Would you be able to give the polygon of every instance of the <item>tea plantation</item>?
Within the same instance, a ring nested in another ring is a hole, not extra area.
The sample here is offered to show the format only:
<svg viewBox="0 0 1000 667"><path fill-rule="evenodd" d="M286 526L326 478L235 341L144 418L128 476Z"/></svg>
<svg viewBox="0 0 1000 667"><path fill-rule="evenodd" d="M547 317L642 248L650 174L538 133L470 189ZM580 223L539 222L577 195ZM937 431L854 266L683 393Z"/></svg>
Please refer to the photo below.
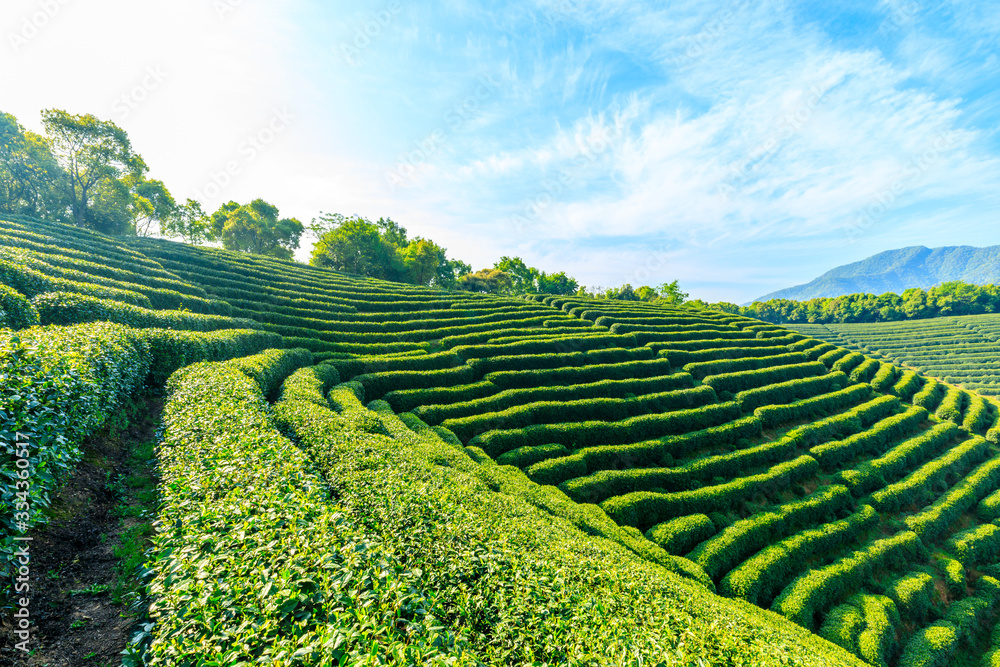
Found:
<svg viewBox="0 0 1000 667"><path fill-rule="evenodd" d="M0 224L0 387L4 438L26 433L32 477L30 512L15 512L20 447L4 449L4 546L39 517L57 483L80 459L80 445L139 386L162 387L166 394L159 459L161 506L152 558L150 663L168 665L923 665L1000 665L1000 462L996 406L975 393L947 386L840 344L743 317L710 311L571 297L505 298L381 282L261 257L154 240L110 238L82 230L15 217Z"/></svg>
<svg viewBox="0 0 1000 667"><path fill-rule="evenodd" d="M888 360L900 365L919 370L925 374L988 396L1000 396L1000 314L983 314L901 322L866 324L830 324L824 325L792 324L787 326L796 331L861 352L871 357Z"/></svg>

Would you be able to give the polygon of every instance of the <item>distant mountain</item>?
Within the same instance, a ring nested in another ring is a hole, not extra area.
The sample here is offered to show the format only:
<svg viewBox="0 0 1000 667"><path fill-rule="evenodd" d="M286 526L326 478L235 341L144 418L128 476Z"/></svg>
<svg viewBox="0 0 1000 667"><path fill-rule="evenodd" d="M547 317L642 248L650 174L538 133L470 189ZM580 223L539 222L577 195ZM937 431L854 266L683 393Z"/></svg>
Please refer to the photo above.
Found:
<svg viewBox="0 0 1000 667"><path fill-rule="evenodd" d="M808 283L776 291L754 300L765 301L772 299L808 300L813 298L832 297L855 293L867 293L882 294L888 292L900 293L906 289L915 287L928 288L947 281L960 280L975 284L1000 283L1000 245L987 247L957 246L930 249L922 246L916 246L882 252L861 261L837 267Z"/></svg>

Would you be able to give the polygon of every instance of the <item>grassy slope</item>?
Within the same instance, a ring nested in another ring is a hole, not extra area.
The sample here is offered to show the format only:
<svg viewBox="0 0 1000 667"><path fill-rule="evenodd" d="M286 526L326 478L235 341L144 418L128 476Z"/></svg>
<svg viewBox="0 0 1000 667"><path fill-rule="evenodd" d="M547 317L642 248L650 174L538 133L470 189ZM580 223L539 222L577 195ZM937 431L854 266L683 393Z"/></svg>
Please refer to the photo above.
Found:
<svg viewBox="0 0 1000 667"><path fill-rule="evenodd" d="M483 483L493 465L474 444L527 443L530 448L500 461L520 464L529 476L541 480L554 469L571 471L554 480L569 496L587 500L584 488L615 517L638 516L642 528L691 510L710 512L709 532L744 525L822 495L839 474L933 426L926 421L859 455L827 465L814 448L904 413L903 405L869 400L862 389L839 396L836 389L805 377L810 389L794 396L778 391L730 410L725 401L752 376L767 385L781 379L770 370L808 361L814 343L798 343L777 327L720 315L571 300L538 303L446 293L351 278L281 262L152 242L135 244L163 271L230 305L230 316L255 319L264 327L312 347L319 357L395 350L395 356L330 359L345 380L356 377L371 399L383 398L441 425L432 416L451 410L454 427L472 448L443 447L436 439L409 447L422 456L395 454L384 438L407 442L407 434L384 427L371 446L378 452L374 468L393 473L373 477L351 470L350 445L339 444L334 471L345 495L365 496L370 506L358 519L439 524L451 501L472 519L452 525L449 539L496 547L523 575L554 567L575 582L601 580L629 599L649 601L643 587L661 591L663 605L680 610L663 636L647 643L644 652L677 646L685 631L698 639L687 643L688 656L749 643L750 647L714 660L769 665L782 652L795 662L810 664L818 651L822 665L847 659L774 617L715 597L662 568L698 576L698 571L634 531L615 528L593 505L577 506L551 487L535 487L518 472L499 494L496 482ZM808 566L822 567L906 529L902 522L915 508L905 504L880 513L877 523L768 575L775 595ZM836 508L788 525L723 568L708 568L716 584L769 542L848 516L860 508L859 498L850 497ZM854 591L881 592L879 584L909 570L926 569L941 580L927 555L887 564L853 582L818 611L828 611ZM691 404L695 414L720 414L716 420L652 424L646 415L682 410L699 387L716 389L715 408ZM687 389L640 386L639 370L666 358L675 373L690 362ZM975 456L951 466L930 491L932 499L995 452L982 445ZM626 638L642 616L623 607L587 621L612 626L611 635ZM753 481L786 462L816 458L793 483ZM703 562L711 534L689 540L659 541L671 552ZM696 432L754 419L754 407L765 407L767 428L742 430L728 443L723 431ZM928 616L907 620L897 631L902 641L942 613L959 592L937 601ZM575 413L563 394L551 410L538 401L548 384L586 396ZM948 448L909 458L883 485L906 477ZM556 618L566 618L586 590L577 583L544 594L568 596ZM828 414L843 415L842 424L788 435L790 429ZM386 404L376 403L377 412L337 428L348 435L361 424L391 419ZM525 560L518 534L529 525L541 557ZM477 641L477 653L498 662L511 657L487 638ZM653 458L628 446L653 439L660 444ZM476 630L459 604L451 604L452 621ZM525 342L508 341L505 347L477 347L507 332ZM796 399L814 402L785 412L765 406ZM439 543L416 538L395 548L419 546L432 555ZM925 546L932 552L944 551L951 528ZM635 500L655 501L655 514L634 513ZM606 413L620 428L614 432L590 421ZM615 441L626 450L600 452L587 447ZM828 373L845 355L823 357L822 373ZM411 497L402 507L384 505L386 497ZM852 373L862 362L850 359L838 368ZM403 415L411 429L426 430L415 417ZM9 238L30 239L23 229L10 228ZM748 485L749 493L726 495L735 485ZM417 506L435 507L433 515L420 518ZM965 510L957 525L978 521ZM720 628L719 615L741 620ZM533 373L541 374L542 387L531 389ZM429 573L443 564L441 558L429 560ZM533 432L508 428L534 422ZM561 447L535 449L551 441L562 441ZM453 437L438 424L438 436ZM965 435L947 446L969 441Z"/></svg>

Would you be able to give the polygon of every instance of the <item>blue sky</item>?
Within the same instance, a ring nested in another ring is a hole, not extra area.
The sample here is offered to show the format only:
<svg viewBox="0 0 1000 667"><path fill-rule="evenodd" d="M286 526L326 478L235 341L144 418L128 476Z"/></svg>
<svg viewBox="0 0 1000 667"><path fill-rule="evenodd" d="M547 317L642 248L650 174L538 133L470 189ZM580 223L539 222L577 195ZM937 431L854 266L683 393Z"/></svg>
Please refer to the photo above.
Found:
<svg viewBox="0 0 1000 667"><path fill-rule="evenodd" d="M177 0L168 4L128 0L9 0L0 12L0 107L36 130L42 108L57 107L116 120L177 198L198 197L207 207L261 196L305 222L321 211L390 217L480 269L509 254L547 271L566 270L588 286L655 284L676 279L695 297L739 302L810 279L835 266L903 245L1000 245L1000 136L1000 4L993 2L716 2L628 3L555 0L530 3L264 0Z"/></svg>

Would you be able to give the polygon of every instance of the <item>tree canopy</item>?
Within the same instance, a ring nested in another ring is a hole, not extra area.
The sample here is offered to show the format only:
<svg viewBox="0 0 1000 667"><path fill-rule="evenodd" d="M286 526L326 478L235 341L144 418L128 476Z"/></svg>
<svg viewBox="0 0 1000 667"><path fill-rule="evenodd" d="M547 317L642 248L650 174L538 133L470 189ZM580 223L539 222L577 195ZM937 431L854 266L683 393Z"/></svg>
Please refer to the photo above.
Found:
<svg viewBox="0 0 1000 667"><path fill-rule="evenodd" d="M304 225L295 218L280 218L278 208L258 198L245 205L232 201L221 206L211 217L211 227L214 238L221 241L224 248L236 251L266 255L286 259L292 259L294 250L298 248L300 238L304 231Z"/></svg>
<svg viewBox="0 0 1000 667"><path fill-rule="evenodd" d="M454 288L459 277L472 271L470 266L458 260L448 260L446 249L431 240L420 237L409 239L407 230L391 219L381 218L376 222L357 216L324 213L313 221L309 228L319 238L313 249L310 263L364 276L428 286Z"/></svg>

